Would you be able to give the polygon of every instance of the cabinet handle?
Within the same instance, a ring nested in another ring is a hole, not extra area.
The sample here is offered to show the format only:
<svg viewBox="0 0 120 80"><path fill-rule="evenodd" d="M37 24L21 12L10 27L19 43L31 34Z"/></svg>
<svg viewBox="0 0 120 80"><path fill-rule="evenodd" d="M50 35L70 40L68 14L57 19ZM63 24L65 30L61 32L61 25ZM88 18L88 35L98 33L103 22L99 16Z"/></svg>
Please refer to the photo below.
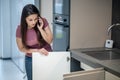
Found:
<svg viewBox="0 0 120 80"><path fill-rule="evenodd" d="M67 57L67 62L71 61L70 60L70 57Z"/></svg>

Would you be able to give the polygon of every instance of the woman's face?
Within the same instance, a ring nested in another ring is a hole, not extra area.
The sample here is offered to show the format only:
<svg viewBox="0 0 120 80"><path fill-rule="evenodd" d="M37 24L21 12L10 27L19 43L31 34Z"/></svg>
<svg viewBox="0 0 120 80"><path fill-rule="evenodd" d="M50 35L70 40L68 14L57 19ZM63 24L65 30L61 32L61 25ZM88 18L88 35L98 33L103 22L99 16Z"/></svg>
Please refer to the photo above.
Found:
<svg viewBox="0 0 120 80"><path fill-rule="evenodd" d="M36 14L31 14L33 15L28 15L30 16L26 17L26 22L28 26L28 29L30 29L34 27L35 27L36 24L38 20L38 15Z"/></svg>

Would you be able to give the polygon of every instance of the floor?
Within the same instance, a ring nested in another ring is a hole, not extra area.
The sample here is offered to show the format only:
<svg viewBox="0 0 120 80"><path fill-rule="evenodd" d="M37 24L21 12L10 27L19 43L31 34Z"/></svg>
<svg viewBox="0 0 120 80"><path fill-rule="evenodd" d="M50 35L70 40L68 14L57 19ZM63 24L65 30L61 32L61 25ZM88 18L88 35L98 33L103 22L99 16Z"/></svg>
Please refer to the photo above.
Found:
<svg viewBox="0 0 120 80"><path fill-rule="evenodd" d="M1 60L0 58L0 80L27 80L24 72L23 74L19 69L13 62L14 61L8 60Z"/></svg>

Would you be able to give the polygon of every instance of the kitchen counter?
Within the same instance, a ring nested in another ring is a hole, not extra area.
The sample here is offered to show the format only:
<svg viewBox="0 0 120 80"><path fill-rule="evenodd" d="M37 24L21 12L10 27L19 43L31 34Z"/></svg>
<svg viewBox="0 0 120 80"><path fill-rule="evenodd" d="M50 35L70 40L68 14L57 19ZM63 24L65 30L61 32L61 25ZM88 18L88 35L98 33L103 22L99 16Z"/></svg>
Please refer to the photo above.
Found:
<svg viewBox="0 0 120 80"><path fill-rule="evenodd" d="M73 49L69 50L71 51L71 57L72 57L77 60L81 62L83 62L93 67L93 68L104 67L105 70L119 77L120 77L120 59L106 60L100 60L88 55L82 52L85 51L90 51L105 50L111 50L107 48L86 48L80 49L82 48L79 49Z"/></svg>

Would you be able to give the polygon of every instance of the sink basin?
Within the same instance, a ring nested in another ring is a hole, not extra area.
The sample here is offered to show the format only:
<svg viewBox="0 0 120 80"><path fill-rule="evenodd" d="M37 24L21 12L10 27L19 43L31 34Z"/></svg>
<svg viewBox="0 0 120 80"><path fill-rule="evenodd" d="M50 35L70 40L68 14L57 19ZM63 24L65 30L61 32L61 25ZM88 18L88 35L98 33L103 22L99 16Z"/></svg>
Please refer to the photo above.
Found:
<svg viewBox="0 0 120 80"><path fill-rule="evenodd" d="M120 59L120 51L110 50L103 50L99 51L85 51L81 52L84 53L97 59L102 60L107 60Z"/></svg>

